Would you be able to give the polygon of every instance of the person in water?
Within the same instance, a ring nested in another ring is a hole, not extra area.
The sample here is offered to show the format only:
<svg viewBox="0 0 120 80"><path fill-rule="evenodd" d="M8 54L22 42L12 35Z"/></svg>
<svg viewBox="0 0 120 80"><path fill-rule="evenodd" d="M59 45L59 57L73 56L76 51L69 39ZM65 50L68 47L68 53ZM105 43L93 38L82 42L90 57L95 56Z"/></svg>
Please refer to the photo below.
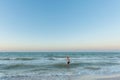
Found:
<svg viewBox="0 0 120 80"><path fill-rule="evenodd" d="M70 59L67 55L67 64L70 64Z"/></svg>

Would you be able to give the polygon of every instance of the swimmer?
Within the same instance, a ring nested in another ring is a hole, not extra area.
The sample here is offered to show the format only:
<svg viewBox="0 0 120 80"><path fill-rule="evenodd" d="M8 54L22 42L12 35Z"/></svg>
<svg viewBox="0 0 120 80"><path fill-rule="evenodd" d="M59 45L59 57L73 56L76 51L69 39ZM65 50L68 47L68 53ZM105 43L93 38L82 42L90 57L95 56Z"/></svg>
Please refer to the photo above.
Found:
<svg viewBox="0 0 120 80"><path fill-rule="evenodd" d="M67 55L67 63L69 66L70 62L70 59Z"/></svg>

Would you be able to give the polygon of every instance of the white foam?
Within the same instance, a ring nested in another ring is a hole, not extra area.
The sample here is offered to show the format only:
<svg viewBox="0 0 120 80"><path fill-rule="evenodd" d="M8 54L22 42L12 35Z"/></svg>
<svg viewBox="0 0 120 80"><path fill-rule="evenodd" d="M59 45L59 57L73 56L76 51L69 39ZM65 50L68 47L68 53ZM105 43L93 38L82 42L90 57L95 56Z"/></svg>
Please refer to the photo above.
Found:
<svg viewBox="0 0 120 80"><path fill-rule="evenodd" d="M2 73L1 74L0 72L0 77L2 77L6 75Z"/></svg>

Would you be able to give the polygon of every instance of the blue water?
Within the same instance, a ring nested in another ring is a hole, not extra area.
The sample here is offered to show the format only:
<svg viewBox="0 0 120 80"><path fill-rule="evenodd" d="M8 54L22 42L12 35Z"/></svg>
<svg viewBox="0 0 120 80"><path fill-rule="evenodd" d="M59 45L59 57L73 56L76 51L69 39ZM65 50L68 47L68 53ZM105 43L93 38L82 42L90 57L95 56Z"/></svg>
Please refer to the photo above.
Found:
<svg viewBox="0 0 120 80"><path fill-rule="evenodd" d="M120 73L120 52L0 52L0 76L4 76L27 75L76 75L93 74L97 74L102 75L107 74ZM66 62L66 56L69 56L71 61L70 65L67 65Z"/></svg>

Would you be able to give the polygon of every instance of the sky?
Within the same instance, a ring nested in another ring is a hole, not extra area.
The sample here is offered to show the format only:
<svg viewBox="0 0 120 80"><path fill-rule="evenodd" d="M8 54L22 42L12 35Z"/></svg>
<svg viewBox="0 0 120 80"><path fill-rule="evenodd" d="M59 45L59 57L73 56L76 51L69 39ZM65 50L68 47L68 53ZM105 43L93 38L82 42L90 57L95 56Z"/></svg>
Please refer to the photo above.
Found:
<svg viewBox="0 0 120 80"><path fill-rule="evenodd" d="M0 51L119 51L120 49L120 0L0 0Z"/></svg>

